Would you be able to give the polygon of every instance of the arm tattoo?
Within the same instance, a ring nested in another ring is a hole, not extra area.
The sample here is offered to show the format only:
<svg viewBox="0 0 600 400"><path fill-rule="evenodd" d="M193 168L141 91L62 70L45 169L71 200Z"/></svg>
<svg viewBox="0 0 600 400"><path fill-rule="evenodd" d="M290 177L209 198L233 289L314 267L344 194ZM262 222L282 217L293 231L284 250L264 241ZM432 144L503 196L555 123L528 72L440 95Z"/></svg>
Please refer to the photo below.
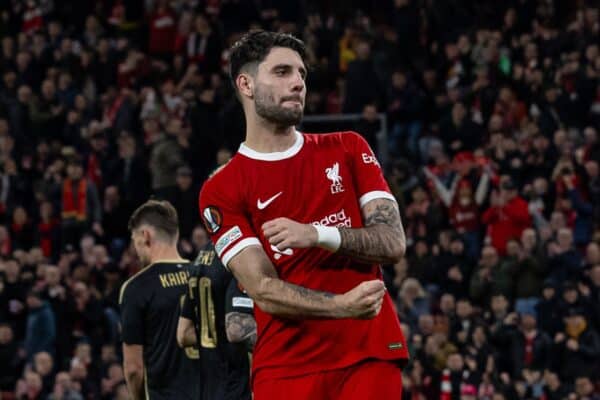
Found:
<svg viewBox="0 0 600 400"><path fill-rule="evenodd" d="M231 312L226 314L226 320L225 322L227 337L230 342L234 343L246 341L253 347L256 341L257 331L256 323L252 315L236 312Z"/></svg>
<svg viewBox="0 0 600 400"><path fill-rule="evenodd" d="M340 228L341 244L338 253L343 254L362 262L392 263L405 253L405 236L397 204L391 200L385 199L377 199L369 202L363 208L364 228L353 229L349 228Z"/></svg>

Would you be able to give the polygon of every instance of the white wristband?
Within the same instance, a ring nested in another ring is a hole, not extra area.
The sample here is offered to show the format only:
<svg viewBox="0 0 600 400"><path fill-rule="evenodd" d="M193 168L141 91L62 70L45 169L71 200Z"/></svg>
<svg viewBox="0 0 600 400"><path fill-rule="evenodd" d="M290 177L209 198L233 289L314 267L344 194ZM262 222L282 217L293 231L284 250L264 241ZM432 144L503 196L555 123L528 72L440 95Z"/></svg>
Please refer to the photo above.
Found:
<svg viewBox="0 0 600 400"><path fill-rule="evenodd" d="M314 225L317 231L317 245L322 248L328 250L332 252L336 252L339 248L341 244L341 236L338 228L320 225Z"/></svg>

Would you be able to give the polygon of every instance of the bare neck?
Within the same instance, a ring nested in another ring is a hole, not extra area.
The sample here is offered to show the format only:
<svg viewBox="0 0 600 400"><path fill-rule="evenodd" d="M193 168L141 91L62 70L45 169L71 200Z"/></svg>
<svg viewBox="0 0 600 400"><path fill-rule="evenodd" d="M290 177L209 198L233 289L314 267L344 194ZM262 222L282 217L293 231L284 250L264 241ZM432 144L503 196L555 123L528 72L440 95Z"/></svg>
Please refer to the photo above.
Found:
<svg viewBox="0 0 600 400"><path fill-rule="evenodd" d="M171 245L167 244L157 244L150 255L150 264L162 261L184 261L178 252L176 244Z"/></svg>
<svg viewBox="0 0 600 400"><path fill-rule="evenodd" d="M246 138L244 144L248 147L257 152L265 153L280 152L284 151L292 147L296 140L295 126L280 126L255 115L246 118Z"/></svg>

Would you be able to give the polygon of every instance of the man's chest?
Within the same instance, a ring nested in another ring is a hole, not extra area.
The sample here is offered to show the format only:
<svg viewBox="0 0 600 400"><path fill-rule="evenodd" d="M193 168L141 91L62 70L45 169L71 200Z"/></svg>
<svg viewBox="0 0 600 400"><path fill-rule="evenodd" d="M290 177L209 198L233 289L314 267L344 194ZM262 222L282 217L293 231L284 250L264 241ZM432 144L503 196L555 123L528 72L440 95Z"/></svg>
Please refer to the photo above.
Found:
<svg viewBox="0 0 600 400"><path fill-rule="evenodd" d="M264 222L280 217L286 217L304 223L320 222L323 218L327 218L325 225L333 225L344 221L339 220L345 214L352 213L358 208L356 188L349 164L341 155L327 157L310 157L262 167L249 181L245 193L245 201L246 211L251 217L253 224L260 226Z"/></svg>

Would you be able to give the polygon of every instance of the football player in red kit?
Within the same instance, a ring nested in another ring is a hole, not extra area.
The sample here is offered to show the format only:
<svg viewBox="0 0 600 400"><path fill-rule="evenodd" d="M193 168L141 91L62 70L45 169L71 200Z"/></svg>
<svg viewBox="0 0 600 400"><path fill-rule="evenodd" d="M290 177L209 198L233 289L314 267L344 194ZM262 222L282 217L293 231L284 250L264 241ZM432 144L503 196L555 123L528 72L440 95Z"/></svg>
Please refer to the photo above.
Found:
<svg viewBox="0 0 600 400"><path fill-rule="evenodd" d="M401 399L401 367L408 357L405 341L391 299L384 286L379 263L397 261L405 253L405 237L397 204L383 176L379 163L365 140L357 133L303 134L294 128L302 119L306 90L305 46L291 35L256 30L247 34L232 46L230 57L230 74L245 112L247 137L234 158L204 184L200 196L200 212L219 256L254 300L258 334L253 357L253 391L255 400L280 399Z"/></svg>

